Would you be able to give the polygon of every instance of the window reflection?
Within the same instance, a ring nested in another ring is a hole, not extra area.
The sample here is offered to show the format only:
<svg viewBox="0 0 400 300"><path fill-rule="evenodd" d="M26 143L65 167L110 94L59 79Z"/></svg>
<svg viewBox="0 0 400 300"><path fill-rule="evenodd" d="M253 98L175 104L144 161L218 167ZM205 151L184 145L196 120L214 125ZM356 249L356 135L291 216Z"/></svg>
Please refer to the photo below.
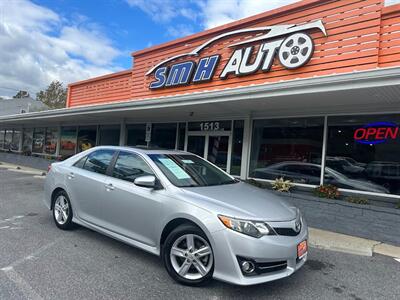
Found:
<svg viewBox="0 0 400 300"><path fill-rule="evenodd" d="M315 185L320 183L320 175L321 171L320 166L322 151L324 118L294 118L292 119L260 120L254 121L254 125L251 154L250 171L250 177L273 180L280 177L292 180L298 183L311 184Z"/></svg>
<svg viewBox="0 0 400 300"><path fill-rule="evenodd" d="M394 133L398 132L398 124L400 124L400 116L396 115L372 115L368 116L358 116L330 117L328 120L328 132L327 155L326 166L340 173L349 178L348 182L353 183L358 183L349 186L346 188L383 193L400 194L400 143L399 136Z"/></svg>

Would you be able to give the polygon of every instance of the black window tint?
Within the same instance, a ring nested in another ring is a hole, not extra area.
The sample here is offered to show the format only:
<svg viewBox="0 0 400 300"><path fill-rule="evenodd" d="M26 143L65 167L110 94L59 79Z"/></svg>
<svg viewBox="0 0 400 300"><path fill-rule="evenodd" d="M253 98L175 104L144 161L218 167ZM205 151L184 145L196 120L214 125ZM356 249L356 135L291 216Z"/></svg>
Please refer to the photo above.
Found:
<svg viewBox="0 0 400 300"><path fill-rule="evenodd" d="M82 158L73 165L78 168L83 168L87 158L87 156L86 156Z"/></svg>
<svg viewBox="0 0 400 300"><path fill-rule="evenodd" d="M143 176L150 175L154 174L151 169L145 161L139 156L135 154L126 152L121 152L117 159L114 167L112 176L116 178L132 182L138 177Z"/></svg>
<svg viewBox="0 0 400 300"><path fill-rule="evenodd" d="M110 164L111 161L114 154L114 150L99 150L90 154L87 159L84 165L84 169L94 172L102 174L106 174L107 169Z"/></svg>

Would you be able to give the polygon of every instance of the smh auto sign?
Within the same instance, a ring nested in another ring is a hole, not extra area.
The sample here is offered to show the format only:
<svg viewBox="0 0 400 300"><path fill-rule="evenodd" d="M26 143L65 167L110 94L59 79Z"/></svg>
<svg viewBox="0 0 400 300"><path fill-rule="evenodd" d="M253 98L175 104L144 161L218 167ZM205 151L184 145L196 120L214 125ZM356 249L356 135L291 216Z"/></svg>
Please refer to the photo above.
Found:
<svg viewBox="0 0 400 300"><path fill-rule="evenodd" d="M276 56L277 56L281 64L287 69L296 69L306 64L312 57L314 50L314 41L307 31L318 29L326 36L326 30L321 20L301 25L281 25L243 29L225 33L211 39L201 45L190 52L171 57L157 64L146 73L147 76L154 74L155 81L151 82L149 88L154 89L173 87L195 83L202 83L212 80L221 58L219 54L196 59L206 47L222 39L235 35L247 33L255 33L254 37L227 46L233 49L233 53L219 75L219 79L226 79L228 75L241 76L252 74L260 70L264 72L270 71L271 67ZM170 62L187 57L188 60L170 65ZM260 45L256 54L253 45L258 43ZM251 43L251 46L244 47L244 45ZM251 59L254 55L255 59Z"/></svg>

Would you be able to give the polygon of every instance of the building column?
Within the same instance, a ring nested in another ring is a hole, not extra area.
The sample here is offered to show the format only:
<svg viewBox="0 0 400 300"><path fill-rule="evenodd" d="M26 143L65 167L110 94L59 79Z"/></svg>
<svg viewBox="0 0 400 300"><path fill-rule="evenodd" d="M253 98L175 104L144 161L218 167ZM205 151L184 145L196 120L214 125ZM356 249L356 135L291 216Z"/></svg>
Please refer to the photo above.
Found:
<svg viewBox="0 0 400 300"><path fill-rule="evenodd" d="M59 158L60 154L61 140L61 126L58 126L58 135L56 149L56 154L55 152L56 158Z"/></svg>
<svg viewBox="0 0 400 300"><path fill-rule="evenodd" d="M248 176L249 164L251 145L251 135L252 127L251 129L252 121L251 116L249 116L244 119L243 143L242 150L241 170L240 175L240 179L245 180Z"/></svg>
<svg viewBox="0 0 400 300"><path fill-rule="evenodd" d="M125 119L123 119L120 124L120 130L119 145L121 146L125 146L126 144L126 123Z"/></svg>
<svg viewBox="0 0 400 300"><path fill-rule="evenodd" d="M24 128L22 128L24 127L20 128L20 136L18 148L18 152L21 153L23 149L22 150L23 144L23 138Z"/></svg>

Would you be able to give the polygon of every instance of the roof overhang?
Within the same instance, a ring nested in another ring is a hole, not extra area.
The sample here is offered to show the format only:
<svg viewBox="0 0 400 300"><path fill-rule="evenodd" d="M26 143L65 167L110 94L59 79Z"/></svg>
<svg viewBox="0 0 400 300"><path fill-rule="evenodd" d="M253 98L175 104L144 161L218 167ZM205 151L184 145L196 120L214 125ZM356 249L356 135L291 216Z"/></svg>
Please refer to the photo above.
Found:
<svg viewBox="0 0 400 300"><path fill-rule="evenodd" d="M214 91L210 91L165 97L127 101L106 104L22 114L0 117L0 126L27 126L34 125L102 123L120 122L121 119L138 122L145 121L181 121L191 119L230 118L250 116L287 116L321 114L336 114L366 112L400 111L400 67L317 77L306 79L301 79Z"/></svg>

